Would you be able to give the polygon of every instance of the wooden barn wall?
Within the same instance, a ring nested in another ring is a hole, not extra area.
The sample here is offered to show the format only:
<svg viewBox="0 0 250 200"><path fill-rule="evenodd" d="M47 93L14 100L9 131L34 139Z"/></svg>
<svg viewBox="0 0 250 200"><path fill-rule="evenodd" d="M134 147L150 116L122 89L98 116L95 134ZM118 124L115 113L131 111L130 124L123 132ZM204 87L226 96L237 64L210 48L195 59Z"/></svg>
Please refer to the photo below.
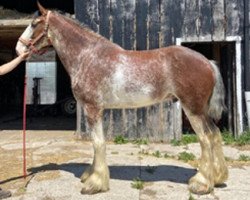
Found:
<svg viewBox="0 0 250 200"><path fill-rule="evenodd" d="M75 0L75 14L77 19L105 37L127 49L138 50L142 50L168 46L176 43L176 38L182 38L186 41L220 41L225 40L227 36L243 35L243 5L242 0ZM170 101L157 105L151 107L136 109L112 110L105 110L104 117L104 128L107 139L111 139L117 135L123 135L130 138L147 138L152 141L169 141L174 138L180 138L182 133L182 124L180 118L180 112L175 104ZM86 131L86 121L82 114L80 129L84 137L90 137Z"/></svg>

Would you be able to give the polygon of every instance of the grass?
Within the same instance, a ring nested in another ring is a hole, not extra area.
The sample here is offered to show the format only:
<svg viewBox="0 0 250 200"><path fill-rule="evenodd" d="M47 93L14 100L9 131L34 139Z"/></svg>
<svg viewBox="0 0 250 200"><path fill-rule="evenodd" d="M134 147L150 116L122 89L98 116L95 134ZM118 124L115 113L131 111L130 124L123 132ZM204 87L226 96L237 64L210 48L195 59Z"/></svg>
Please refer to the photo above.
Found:
<svg viewBox="0 0 250 200"><path fill-rule="evenodd" d="M195 200L195 199L190 192L189 199L187 200Z"/></svg>
<svg viewBox="0 0 250 200"><path fill-rule="evenodd" d="M131 183L131 187L136 189L141 190L144 188L144 181L142 180L138 177L132 180L134 181Z"/></svg>
<svg viewBox="0 0 250 200"><path fill-rule="evenodd" d="M246 162L250 161L250 156L242 154L241 154L238 159L238 161L242 161Z"/></svg>
<svg viewBox="0 0 250 200"><path fill-rule="evenodd" d="M126 144L130 141L122 135L117 135L116 137L115 135L114 142L116 144Z"/></svg>
<svg viewBox="0 0 250 200"><path fill-rule="evenodd" d="M178 160L181 160L186 162L195 160L195 158L196 158L194 154L186 152L182 152L178 154Z"/></svg>
<svg viewBox="0 0 250 200"><path fill-rule="evenodd" d="M222 133L222 137L225 145L238 145L236 146L250 145L250 131L246 131L242 133L242 135L237 138L235 138L231 132L226 130L223 130Z"/></svg>
<svg viewBox="0 0 250 200"><path fill-rule="evenodd" d="M136 139L132 141L133 140L130 140L122 135L117 135L116 137L115 135L114 142L116 144L126 144L130 142L134 143L132 144L143 145L148 145L149 141L147 140L149 139L143 138Z"/></svg>
<svg viewBox="0 0 250 200"><path fill-rule="evenodd" d="M196 135L194 134L186 134L182 136L181 140L177 140L175 139L171 140L171 142L170 143L174 146L186 145L192 143L197 143L198 141L198 139Z"/></svg>
<svg viewBox="0 0 250 200"><path fill-rule="evenodd" d="M158 150L153 153L152 154L153 156L158 158L162 157L161 152Z"/></svg>
<svg viewBox="0 0 250 200"><path fill-rule="evenodd" d="M141 139L137 139L133 141L134 144L141 145L148 145L149 142L148 139L144 138L139 138Z"/></svg>
<svg viewBox="0 0 250 200"><path fill-rule="evenodd" d="M164 158L169 159L169 158L173 158L173 156L172 156L167 153L165 153L164 156Z"/></svg>
<svg viewBox="0 0 250 200"><path fill-rule="evenodd" d="M231 132L227 130L223 130L222 133L222 138L224 142L225 145L238 145L236 146L250 145L250 130L243 132L242 135L237 138L235 138ZM170 143L174 146L186 145L191 143L195 143L198 142L198 137L194 134L184 134L181 140L172 139Z"/></svg>

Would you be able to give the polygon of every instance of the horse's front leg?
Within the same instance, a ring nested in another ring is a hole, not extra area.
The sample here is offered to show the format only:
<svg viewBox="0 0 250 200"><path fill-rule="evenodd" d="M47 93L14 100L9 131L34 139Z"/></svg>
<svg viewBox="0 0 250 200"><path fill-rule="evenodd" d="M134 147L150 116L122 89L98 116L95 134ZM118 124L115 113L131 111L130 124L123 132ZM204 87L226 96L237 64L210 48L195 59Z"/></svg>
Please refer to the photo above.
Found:
<svg viewBox="0 0 250 200"><path fill-rule="evenodd" d="M93 164L82 174L81 179L83 183L83 188L81 192L83 194L92 194L100 192L104 192L108 190L109 188L109 170L106 161L106 146L104 137L103 132L102 119L102 115L103 111L94 106L90 105L85 105L84 108L86 116L87 117L92 139L93 140L94 154Z"/></svg>

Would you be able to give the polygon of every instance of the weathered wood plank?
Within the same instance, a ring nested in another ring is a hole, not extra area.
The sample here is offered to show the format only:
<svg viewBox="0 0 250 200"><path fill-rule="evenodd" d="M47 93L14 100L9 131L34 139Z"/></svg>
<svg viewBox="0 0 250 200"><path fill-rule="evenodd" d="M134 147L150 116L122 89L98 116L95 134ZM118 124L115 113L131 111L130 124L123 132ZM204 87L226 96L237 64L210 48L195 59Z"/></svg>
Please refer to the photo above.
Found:
<svg viewBox="0 0 250 200"><path fill-rule="evenodd" d="M75 0L75 5L78 5L76 6L75 7L76 19L77 19L87 25L93 30L97 32L98 32L99 28L99 24L98 7L98 0L87 1L83 0Z"/></svg>
<svg viewBox="0 0 250 200"><path fill-rule="evenodd" d="M136 49L139 50L145 50L148 48L147 41L148 43L147 36L147 32L148 28L147 24L148 8L148 1L146 0L138 0L136 3Z"/></svg>
<svg viewBox="0 0 250 200"><path fill-rule="evenodd" d="M98 1L99 18L99 32L100 34L108 39L110 39L110 0L101 0L103 1Z"/></svg>
<svg viewBox="0 0 250 200"><path fill-rule="evenodd" d="M131 1L123 0L124 11L123 18L123 24L124 28L123 37L123 47L126 49L131 50L135 49L135 44L136 40L135 31L136 33L135 26L135 0L129 0ZM131 139L136 139L137 137L137 114L136 109L127 109L123 111L124 113L124 123L123 121L125 128L125 136Z"/></svg>
<svg viewBox="0 0 250 200"><path fill-rule="evenodd" d="M147 109L145 108L138 108L137 111L137 138L147 138L147 136L148 138L146 129L147 125L146 127L147 119Z"/></svg>
<svg viewBox="0 0 250 200"><path fill-rule="evenodd" d="M171 3L170 1L166 1L161 3L161 25L160 42L160 47L164 47L173 44L173 40L172 33L173 35L171 28L171 12L168 11L171 10Z"/></svg>
<svg viewBox="0 0 250 200"><path fill-rule="evenodd" d="M185 0L184 15L184 19L183 30L185 41L198 41L198 37L200 33L199 13L199 0Z"/></svg>
<svg viewBox="0 0 250 200"><path fill-rule="evenodd" d="M173 102L172 101L168 101L161 104L162 115L161 124L161 128L163 133L162 140L164 142L168 142L172 139L173 139L174 126L173 122L174 120L173 116L174 110Z"/></svg>
<svg viewBox="0 0 250 200"><path fill-rule="evenodd" d="M114 109L113 111L112 109L113 115L113 120L112 118L113 124L113 135L114 137L118 135L124 135L123 117L123 113L122 113L123 111L119 109Z"/></svg>
<svg viewBox="0 0 250 200"><path fill-rule="evenodd" d="M148 21L149 19L148 25L149 23L148 29L149 47L149 49L159 48L159 43L160 27L161 29L160 22L160 0L149 0L149 6Z"/></svg>
<svg viewBox="0 0 250 200"><path fill-rule="evenodd" d="M167 46L175 44L175 40L179 37L183 37L183 35L185 35L183 31L183 25L184 21L183 18L185 10L184 9L185 5L182 0L181 2L180 0L176 1L172 0L173 1L165 1L161 3L161 39L160 46Z"/></svg>
<svg viewBox="0 0 250 200"><path fill-rule="evenodd" d="M137 120L136 109L126 109L125 112L125 128L126 126L125 132L125 136L131 139L136 139L137 137Z"/></svg>
<svg viewBox="0 0 250 200"><path fill-rule="evenodd" d="M113 115L112 110L108 109L106 109L105 111L104 109L103 118L103 128L105 136L107 140L111 140L113 137Z"/></svg>
<svg viewBox="0 0 250 200"><path fill-rule="evenodd" d="M171 6L171 24L173 35L174 38L172 40L175 45L176 43L176 38L180 38L181 37L183 33L182 32L183 29L182 29L184 22L184 12L183 8L185 7L185 2L182 0L173 0Z"/></svg>
<svg viewBox="0 0 250 200"><path fill-rule="evenodd" d="M225 39L225 30L226 22L224 10L224 0L211 0L212 14L212 25L211 23L212 29L212 40L216 41L220 41Z"/></svg>
<svg viewBox="0 0 250 200"><path fill-rule="evenodd" d="M150 49L154 49L159 47L160 45L160 32L161 28L160 19L160 0L149 0L148 11L148 48ZM150 141L157 141L161 140L162 134L161 130L159 129L160 113L159 104L158 104L146 108L146 129L144 134L144 138L145 137L149 138Z"/></svg>
<svg viewBox="0 0 250 200"><path fill-rule="evenodd" d="M161 141L163 133L160 127L160 122L161 118L160 111L160 104L159 104L152 106L147 109L147 125L146 123L147 131L147 137L150 141L157 142Z"/></svg>
<svg viewBox="0 0 250 200"><path fill-rule="evenodd" d="M200 12L199 16L200 30L199 37L199 41L211 41L212 35L211 36L212 30L212 15L211 0L200 0L200 7L199 12Z"/></svg>
<svg viewBox="0 0 250 200"><path fill-rule="evenodd" d="M124 12L124 43L124 48L130 50L135 49L135 25L134 27L135 21L135 0L129 0L131 1L123 0L125 14Z"/></svg>
<svg viewBox="0 0 250 200"><path fill-rule="evenodd" d="M243 21L244 15L244 8L243 1L237 0L225 0L225 5L226 5L225 9L226 21L226 36L232 36L243 35L243 25L244 19Z"/></svg>
<svg viewBox="0 0 250 200"><path fill-rule="evenodd" d="M121 46L123 46L123 20L122 15L124 8L123 10L123 5L122 0L111 0L111 9L112 27L112 38L113 42L120 45Z"/></svg>

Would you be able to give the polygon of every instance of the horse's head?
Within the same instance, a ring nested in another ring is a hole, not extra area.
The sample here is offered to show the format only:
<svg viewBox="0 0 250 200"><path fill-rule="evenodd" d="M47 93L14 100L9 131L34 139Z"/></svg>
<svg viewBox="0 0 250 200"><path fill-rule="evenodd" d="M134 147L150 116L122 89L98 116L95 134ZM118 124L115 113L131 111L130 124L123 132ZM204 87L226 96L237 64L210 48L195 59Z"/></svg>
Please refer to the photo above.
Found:
<svg viewBox="0 0 250 200"><path fill-rule="evenodd" d="M20 54L28 50L29 50L35 53L40 53L42 49L51 45L51 44L48 31L50 11L49 11L44 8L38 3L39 11L40 9L41 16L35 18L31 23L25 30L19 39L16 46L16 50L17 54Z"/></svg>

